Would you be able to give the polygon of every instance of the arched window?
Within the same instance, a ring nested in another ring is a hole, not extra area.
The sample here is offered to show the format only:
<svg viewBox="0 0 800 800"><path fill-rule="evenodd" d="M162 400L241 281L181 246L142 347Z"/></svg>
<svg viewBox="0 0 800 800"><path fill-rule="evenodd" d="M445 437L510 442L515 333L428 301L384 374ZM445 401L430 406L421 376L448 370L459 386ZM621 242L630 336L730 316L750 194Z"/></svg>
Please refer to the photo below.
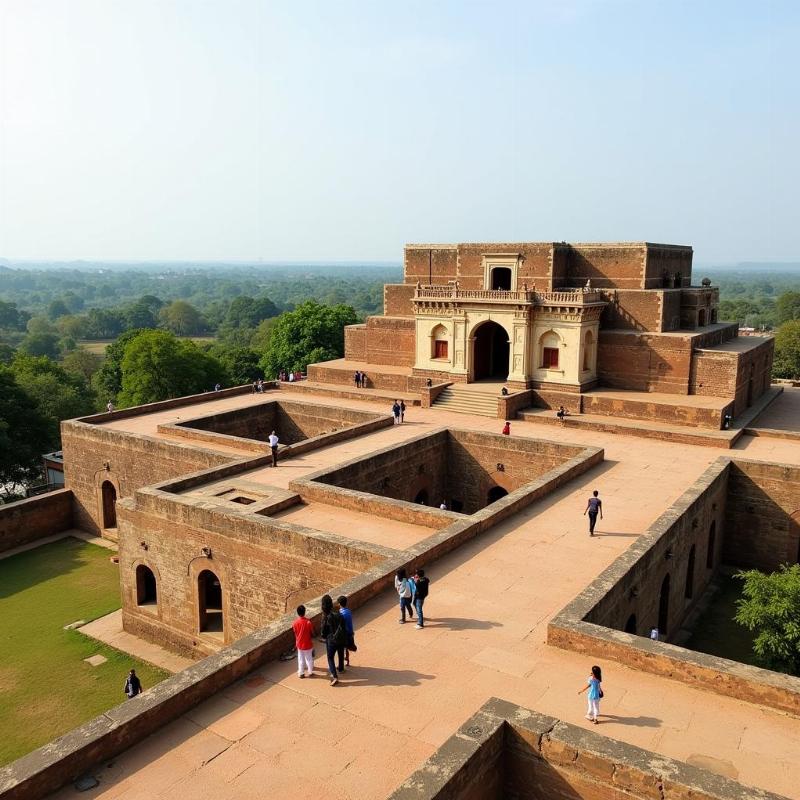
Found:
<svg viewBox="0 0 800 800"><path fill-rule="evenodd" d="M102 504L103 528L117 528L116 507L116 503L117 495L115 486L111 481L107 480L102 483L101 490Z"/></svg>
<svg viewBox="0 0 800 800"><path fill-rule="evenodd" d="M713 568L714 564L715 548L716 526L716 522L712 521L709 530L708 537L707 554L706 563L707 569Z"/></svg>
<svg viewBox="0 0 800 800"><path fill-rule="evenodd" d="M507 490L500 486L494 486L488 491L487 498L487 505L490 505L508 494Z"/></svg>
<svg viewBox="0 0 800 800"><path fill-rule="evenodd" d="M637 630L637 621L636 614L634 613L629 616L624 629L626 633L636 634Z"/></svg>
<svg viewBox="0 0 800 800"><path fill-rule="evenodd" d="M548 331L541 336L539 341L540 363L540 367L546 369L557 369L559 365L559 351L561 343L561 338L553 331Z"/></svg>
<svg viewBox="0 0 800 800"><path fill-rule="evenodd" d="M587 330L584 339L583 364L583 370L588 372L592 367L593 357L594 337L591 330Z"/></svg>
<svg viewBox="0 0 800 800"><path fill-rule="evenodd" d="M663 579L660 591L659 600L658 627L661 636L666 639L668 631L669 615L670 587L670 575L668 572Z"/></svg>
<svg viewBox="0 0 800 800"><path fill-rule="evenodd" d="M435 359L448 359L449 355L448 336L447 328L443 325L436 325L431 334L431 357Z"/></svg>
<svg viewBox="0 0 800 800"><path fill-rule="evenodd" d="M139 564L136 569L136 581L137 605L142 606L152 606L157 605L157 587L155 575L150 568L145 565Z"/></svg>
<svg viewBox="0 0 800 800"><path fill-rule="evenodd" d="M429 505L429 495L427 489L423 488L416 495L414 499L414 503L424 505Z"/></svg>
<svg viewBox="0 0 800 800"><path fill-rule="evenodd" d="M685 587L685 598L690 600L693 596L693 588L695 561L695 553L696 549L694 544L692 546L689 554L687 567Z"/></svg>
<svg viewBox="0 0 800 800"><path fill-rule="evenodd" d="M221 583L216 575L210 570L202 570L198 576L199 627L201 632L223 634L223 603Z"/></svg>

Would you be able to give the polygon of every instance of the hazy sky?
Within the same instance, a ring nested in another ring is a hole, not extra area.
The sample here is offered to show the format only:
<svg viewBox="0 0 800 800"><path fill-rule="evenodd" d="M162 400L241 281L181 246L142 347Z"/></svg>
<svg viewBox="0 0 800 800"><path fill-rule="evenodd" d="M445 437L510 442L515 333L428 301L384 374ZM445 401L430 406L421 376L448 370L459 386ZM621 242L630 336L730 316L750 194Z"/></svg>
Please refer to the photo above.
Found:
<svg viewBox="0 0 800 800"><path fill-rule="evenodd" d="M800 2L610 0L361 2L269 2L262 0L0 0L0 257L67 259L400 259L404 242L535 240L647 240L695 245L697 261L755 259L800 260L800 103Z"/></svg>

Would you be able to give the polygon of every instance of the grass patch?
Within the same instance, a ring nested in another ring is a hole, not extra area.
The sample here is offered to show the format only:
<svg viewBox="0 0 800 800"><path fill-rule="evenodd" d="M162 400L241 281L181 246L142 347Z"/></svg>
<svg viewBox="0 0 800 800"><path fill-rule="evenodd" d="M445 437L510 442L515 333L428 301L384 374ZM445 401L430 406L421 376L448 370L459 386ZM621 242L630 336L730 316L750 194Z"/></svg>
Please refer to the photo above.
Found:
<svg viewBox="0 0 800 800"><path fill-rule="evenodd" d="M128 670L135 667L146 689L166 677L167 673L89 638L77 631L64 631L63 626L81 619L90 621L120 608L119 567L110 562L110 550L69 537L0 561L0 765L5 764L81 724L125 700L123 686ZM82 660L98 653L109 660L94 668Z"/></svg>
<svg viewBox="0 0 800 800"><path fill-rule="evenodd" d="M759 666L752 648L755 634L733 620L737 610L736 602L742 595L743 582L731 576L719 574L716 580L720 588L713 598L707 610L699 617L686 647L693 650L755 666Z"/></svg>
<svg viewBox="0 0 800 800"><path fill-rule="evenodd" d="M107 347L115 341L115 339L85 340L78 340L78 345L82 348L101 357L105 357ZM177 337L190 339L198 344L209 343L215 341L215 336L192 336L190 337Z"/></svg>

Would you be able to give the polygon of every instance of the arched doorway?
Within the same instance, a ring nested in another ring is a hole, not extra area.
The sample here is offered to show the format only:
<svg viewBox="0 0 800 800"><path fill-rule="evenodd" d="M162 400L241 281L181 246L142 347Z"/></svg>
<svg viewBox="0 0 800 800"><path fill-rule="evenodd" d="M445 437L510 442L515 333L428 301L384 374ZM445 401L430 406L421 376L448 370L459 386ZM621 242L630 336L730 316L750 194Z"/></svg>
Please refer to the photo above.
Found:
<svg viewBox="0 0 800 800"><path fill-rule="evenodd" d="M706 325L706 313L705 309L700 309L698 313L698 326L702 327Z"/></svg>
<svg viewBox="0 0 800 800"><path fill-rule="evenodd" d="M509 345L508 334L502 326L492 321L487 321L479 326L475 331L474 337L473 362L473 380L491 379L506 380L509 373Z"/></svg>
<svg viewBox="0 0 800 800"><path fill-rule="evenodd" d="M670 573L667 573L662 582L659 599L658 628L661 635L666 639L667 635L669 618Z"/></svg>
<svg viewBox="0 0 800 800"><path fill-rule="evenodd" d="M137 605L142 606L150 606L157 605L157 585L155 576L151 569L145 565L139 564L136 569L136 579Z"/></svg>
<svg viewBox="0 0 800 800"><path fill-rule="evenodd" d="M689 552L685 586L685 598L690 600L693 596L693 591L695 560L696 547L693 544Z"/></svg>
<svg viewBox="0 0 800 800"><path fill-rule="evenodd" d="M629 616L624 629L625 633L636 634L637 628L637 621L636 614L634 613Z"/></svg>
<svg viewBox="0 0 800 800"><path fill-rule="evenodd" d="M490 488L487 495L487 506L497 501L508 494L508 491L504 488L498 485L497 485Z"/></svg>
<svg viewBox="0 0 800 800"><path fill-rule="evenodd" d="M414 503L419 504L425 505L429 505L429 495L427 489L423 488L416 495L414 499Z"/></svg>
<svg viewBox="0 0 800 800"><path fill-rule="evenodd" d="M102 503L103 525L104 528L117 528L116 507L115 507L117 496L116 489L114 485L111 481L107 480L102 483L101 490Z"/></svg>
<svg viewBox="0 0 800 800"><path fill-rule="evenodd" d="M201 632L222 633L223 629L222 587L218 578L211 570L202 570L198 576L199 627Z"/></svg>

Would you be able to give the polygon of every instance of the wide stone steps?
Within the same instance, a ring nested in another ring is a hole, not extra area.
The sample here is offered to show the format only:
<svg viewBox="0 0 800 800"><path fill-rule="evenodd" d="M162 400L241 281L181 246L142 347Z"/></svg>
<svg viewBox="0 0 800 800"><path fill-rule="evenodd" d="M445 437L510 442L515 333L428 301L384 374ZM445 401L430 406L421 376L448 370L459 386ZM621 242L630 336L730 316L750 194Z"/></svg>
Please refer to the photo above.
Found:
<svg viewBox="0 0 800 800"><path fill-rule="evenodd" d="M434 402L434 407L444 409L458 413L472 414L494 418L497 414L497 395L493 392L484 392L466 389L455 386L450 386L443 390Z"/></svg>

